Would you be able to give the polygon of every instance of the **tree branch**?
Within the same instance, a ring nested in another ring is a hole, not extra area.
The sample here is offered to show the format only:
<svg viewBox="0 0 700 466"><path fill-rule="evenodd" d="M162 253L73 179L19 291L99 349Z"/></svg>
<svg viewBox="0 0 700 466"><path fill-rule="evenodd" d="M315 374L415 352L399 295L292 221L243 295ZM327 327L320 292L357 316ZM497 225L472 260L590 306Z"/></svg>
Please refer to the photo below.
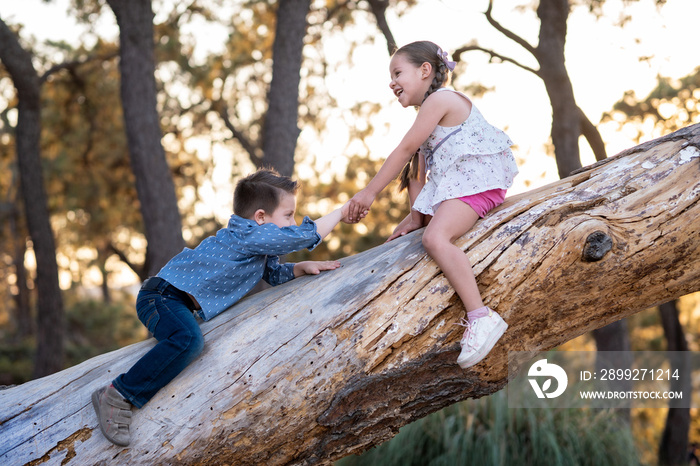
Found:
<svg viewBox="0 0 700 466"><path fill-rule="evenodd" d="M262 158L261 149L248 139L242 131L238 130L228 116L228 110L225 103L219 100L213 103L213 106L222 119L226 127L231 131L233 139L237 140L242 147L248 154L250 159L257 168L262 168Z"/></svg>
<svg viewBox="0 0 700 466"><path fill-rule="evenodd" d="M480 51L486 53L491 56L491 60L495 58L505 62L511 63L540 77L539 71L527 66L512 58L505 56L494 51L480 46L477 44L471 44L460 47L454 51L453 58L456 61L461 61L461 54L470 51Z"/></svg>
<svg viewBox="0 0 700 466"><path fill-rule="evenodd" d="M397 45L387 21L385 13L389 3L388 0L368 0L369 4L377 22L378 27L386 39L388 52L390 56L398 49Z"/></svg>
<svg viewBox="0 0 700 466"><path fill-rule="evenodd" d="M461 54L470 51L481 51L491 56L490 60L497 59L503 62L511 63L524 70L532 73L541 78L540 71L526 65L515 59L498 53L493 50L482 47L475 42L456 49L454 56L454 61L461 61ZM492 16L493 0L490 0L488 7L485 13L488 22L497 30L505 36L521 46L536 58L536 49L523 38L506 28L496 21Z"/></svg>
<svg viewBox="0 0 700 466"><path fill-rule="evenodd" d="M505 36L521 46L529 52L534 56L536 56L536 49L524 39L518 35L503 26L493 18L492 14L493 0L490 0L488 7L485 13L487 20L491 25Z"/></svg>
<svg viewBox="0 0 700 466"><path fill-rule="evenodd" d="M108 249L112 252L117 255L120 260L129 267L132 271L138 275L140 279L145 280L146 276L145 276L147 269L146 264L140 266L130 261L124 252L119 249L114 243L110 242L108 245Z"/></svg>
<svg viewBox="0 0 700 466"><path fill-rule="evenodd" d="M103 55L92 55L80 60L73 60L54 65L41 75L40 80L42 84L52 75L64 69L74 69L78 67L94 61L107 61L119 56L119 51L116 50L111 53Z"/></svg>
<svg viewBox="0 0 700 466"><path fill-rule="evenodd" d="M596 159L598 162L607 158L607 154L604 142L596 126L588 118L579 106L580 121L581 123L581 133L586 139L594 153Z"/></svg>

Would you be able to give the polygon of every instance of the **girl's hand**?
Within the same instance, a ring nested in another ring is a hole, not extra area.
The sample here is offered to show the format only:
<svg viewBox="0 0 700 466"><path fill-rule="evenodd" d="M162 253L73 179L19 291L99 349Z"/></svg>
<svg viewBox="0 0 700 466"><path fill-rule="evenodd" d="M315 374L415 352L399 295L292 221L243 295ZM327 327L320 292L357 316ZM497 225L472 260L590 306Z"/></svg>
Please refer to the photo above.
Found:
<svg viewBox="0 0 700 466"><path fill-rule="evenodd" d="M295 277L299 277L303 275L318 275L321 271L338 269L341 265L339 261L304 261L295 264L293 270Z"/></svg>
<svg viewBox="0 0 700 466"><path fill-rule="evenodd" d="M393 241L392 240L405 235L409 233L422 227L423 226L421 222L416 221L412 220L408 222L403 222L397 226L392 234L385 242Z"/></svg>
<svg viewBox="0 0 700 466"><path fill-rule="evenodd" d="M375 197L365 189L363 189L354 196L349 202L349 215L348 220L352 223L357 223L367 215L370 207L373 202Z"/></svg>

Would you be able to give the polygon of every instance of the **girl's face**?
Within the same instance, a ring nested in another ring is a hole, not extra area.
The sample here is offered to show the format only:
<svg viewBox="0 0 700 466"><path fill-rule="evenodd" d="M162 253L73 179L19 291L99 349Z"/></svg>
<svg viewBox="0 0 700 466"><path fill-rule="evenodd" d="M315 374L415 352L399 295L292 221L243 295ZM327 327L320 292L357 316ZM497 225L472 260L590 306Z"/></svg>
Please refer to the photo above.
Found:
<svg viewBox="0 0 700 466"><path fill-rule="evenodd" d="M404 108L410 106L420 106L429 87L432 80L432 66L428 63L424 63L419 67L410 62L404 54L399 53L394 55L390 62L390 74L391 80L389 85L399 102Z"/></svg>

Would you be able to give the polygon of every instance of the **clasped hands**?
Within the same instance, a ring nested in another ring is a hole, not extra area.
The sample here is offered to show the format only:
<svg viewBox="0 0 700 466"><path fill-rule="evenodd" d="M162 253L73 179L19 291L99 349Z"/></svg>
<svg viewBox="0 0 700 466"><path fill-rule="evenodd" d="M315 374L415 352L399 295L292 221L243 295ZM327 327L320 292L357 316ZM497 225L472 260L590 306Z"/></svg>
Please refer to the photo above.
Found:
<svg viewBox="0 0 700 466"><path fill-rule="evenodd" d="M343 207L343 222L351 224L357 223L368 215L369 209L376 197L365 189L354 195ZM424 226L421 220L417 219L410 213L395 229L386 241L388 242L405 235L410 232L420 228Z"/></svg>
<svg viewBox="0 0 700 466"><path fill-rule="evenodd" d="M369 208L374 201L375 197L365 189L363 189L354 195L347 204L348 208L347 222L352 224L357 223L365 217L369 212Z"/></svg>

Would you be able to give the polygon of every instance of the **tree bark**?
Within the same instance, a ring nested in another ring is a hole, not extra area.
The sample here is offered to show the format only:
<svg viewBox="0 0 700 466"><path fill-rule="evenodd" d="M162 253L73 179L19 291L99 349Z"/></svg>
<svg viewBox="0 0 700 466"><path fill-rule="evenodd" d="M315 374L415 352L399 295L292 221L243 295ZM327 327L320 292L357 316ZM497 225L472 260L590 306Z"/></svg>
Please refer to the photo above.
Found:
<svg viewBox="0 0 700 466"><path fill-rule="evenodd" d="M22 48L15 34L0 19L0 60L8 71L17 90L18 104L17 124L15 130L16 149L20 182L20 190L23 201L28 229L31 237L37 266L36 284L37 288L37 351L35 359L34 376L39 377L61 370L63 366L63 317L64 311L61 291L59 285L54 234L51 228L46 191L44 185L40 149L41 121L41 102L39 77L32 64L32 56Z"/></svg>
<svg viewBox="0 0 700 466"><path fill-rule="evenodd" d="M454 325L465 311L445 277L421 247L421 231L342 260L343 268L314 277L304 277L246 299L202 327L206 342L203 355L134 415L131 447L120 449L101 437L90 401L90 393L128 368L154 344L149 340L95 358L50 377L0 392L0 424L3 430L0 461L9 465L40 461L49 464L106 464L114 461L126 464L328 464L343 456L362 451L395 435L400 427L455 402L494 393L508 384L508 351L544 351L648 307L700 289L700 124L624 152L541 189L511 197L457 242L471 259L485 303L497 309L511 326L486 359L466 371L456 365L461 328Z"/></svg>
<svg viewBox="0 0 700 466"><path fill-rule="evenodd" d="M307 25L306 17L309 11L310 0L281 0L278 7L277 20L273 50L273 63L272 78L268 95L268 110L265 118L262 166L275 168L282 175L291 176L294 171L294 155L300 130L298 124L299 89L302 54Z"/></svg>
<svg viewBox="0 0 700 466"><path fill-rule="evenodd" d="M145 235L148 243L145 272L141 278L156 274L165 263L182 250L184 245L181 229L181 222L174 185L161 142L162 134L157 108L153 32L153 13L150 0L107 0L113 11L120 29L120 50L121 96L131 163L136 180L136 185L144 223Z"/></svg>

